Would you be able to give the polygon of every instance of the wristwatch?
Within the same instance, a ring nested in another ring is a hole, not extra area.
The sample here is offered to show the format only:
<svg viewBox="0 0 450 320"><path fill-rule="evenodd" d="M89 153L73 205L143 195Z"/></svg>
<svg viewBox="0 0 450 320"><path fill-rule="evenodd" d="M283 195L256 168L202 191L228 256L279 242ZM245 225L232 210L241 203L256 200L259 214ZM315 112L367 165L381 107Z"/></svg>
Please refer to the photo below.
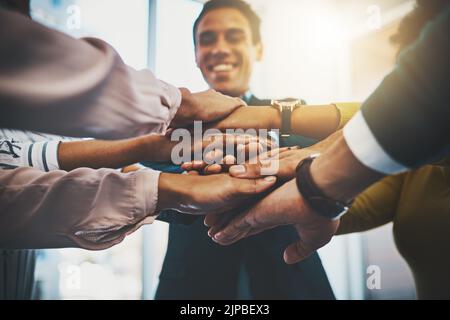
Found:
<svg viewBox="0 0 450 320"><path fill-rule="evenodd" d="M289 137L291 134L291 116L293 111L297 108L301 107L301 101L296 99L286 99L282 100L272 100L270 105L280 111L281 117L281 133L280 133L282 137Z"/></svg>
<svg viewBox="0 0 450 320"><path fill-rule="evenodd" d="M330 219L337 219L347 212L351 205L352 201L346 203L327 197L317 186L312 179L310 168L312 163L320 154L314 154L304 159L297 165L296 172L296 183L299 191L303 197L314 211L323 216Z"/></svg>

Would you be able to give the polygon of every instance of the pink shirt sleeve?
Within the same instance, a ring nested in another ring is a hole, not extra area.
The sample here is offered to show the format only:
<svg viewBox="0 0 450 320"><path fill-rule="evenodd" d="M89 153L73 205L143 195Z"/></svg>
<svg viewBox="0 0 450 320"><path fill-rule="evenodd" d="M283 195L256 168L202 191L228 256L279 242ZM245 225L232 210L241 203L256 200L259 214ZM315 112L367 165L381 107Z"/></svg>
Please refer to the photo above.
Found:
<svg viewBox="0 0 450 320"><path fill-rule="evenodd" d="M0 248L44 248L77 247L94 250L106 249L122 241L126 235L130 234L144 224L153 223L157 201L159 172L145 169L125 174L111 169L94 170L86 168L77 169L70 172L60 171L42 172L32 168L21 168L13 170L0 170Z"/></svg>
<svg viewBox="0 0 450 320"><path fill-rule="evenodd" d="M181 94L179 89L159 80L149 70L137 71L125 65L115 50L102 40L92 38L77 40L57 31L45 27L19 14L0 9L0 127L18 128L67 135L110 139L130 137L153 132L164 134L181 104Z"/></svg>

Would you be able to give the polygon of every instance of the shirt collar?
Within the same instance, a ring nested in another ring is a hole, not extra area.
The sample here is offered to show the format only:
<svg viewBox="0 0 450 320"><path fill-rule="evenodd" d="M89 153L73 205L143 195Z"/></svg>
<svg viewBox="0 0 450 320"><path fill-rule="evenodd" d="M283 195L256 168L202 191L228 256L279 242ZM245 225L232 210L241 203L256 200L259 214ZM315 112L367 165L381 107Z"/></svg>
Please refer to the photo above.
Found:
<svg viewBox="0 0 450 320"><path fill-rule="evenodd" d="M244 95L240 98L242 99L247 103L249 103L251 100L253 96L252 92L249 89L248 91L244 93Z"/></svg>

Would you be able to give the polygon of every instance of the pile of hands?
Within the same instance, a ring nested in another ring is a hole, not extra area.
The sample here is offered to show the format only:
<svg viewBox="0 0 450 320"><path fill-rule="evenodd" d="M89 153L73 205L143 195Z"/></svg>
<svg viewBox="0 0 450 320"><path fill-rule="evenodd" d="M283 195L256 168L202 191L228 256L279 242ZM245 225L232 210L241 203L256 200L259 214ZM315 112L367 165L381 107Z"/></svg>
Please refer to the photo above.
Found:
<svg viewBox="0 0 450 320"><path fill-rule="evenodd" d="M331 240L338 227L339 222L322 217L311 209L298 190L295 178L295 170L299 161L318 151L313 146L309 148L277 148L273 141L255 136L231 134L216 134L202 139L199 143L201 148L211 150L203 153L203 160L182 163L182 168L188 173L181 175L161 174L159 185L158 206L157 212L171 208L185 214L206 215L204 222L209 228L208 234L212 240L222 245L229 245L242 239L281 225L293 225L299 235L299 241L288 246L284 253L285 263L295 263L304 259ZM213 90L209 90L198 94L192 94L182 88L183 102L171 125L174 128L187 128L196 120L201 120L212 128L229 129L268 128L269 124L253 119L240 121L233 115L238 108L246 105L241 99L228 97ZM233 150L235 154L226 154L225 150ZM244 157L235 156L243 153Z"/></svg>

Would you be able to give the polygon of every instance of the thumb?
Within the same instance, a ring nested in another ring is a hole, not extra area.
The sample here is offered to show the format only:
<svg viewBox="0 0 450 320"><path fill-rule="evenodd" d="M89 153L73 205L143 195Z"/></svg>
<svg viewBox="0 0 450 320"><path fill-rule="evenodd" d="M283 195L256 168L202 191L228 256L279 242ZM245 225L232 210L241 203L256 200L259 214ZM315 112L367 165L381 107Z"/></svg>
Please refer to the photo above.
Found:
<svg viewBox="0 0 450 320"><path fill-rule="evenodd" d="M235 99L238 106L238 107L247 106L247 104L243 99L239 98L235 97L237 98L233 98Z"/></svg>

